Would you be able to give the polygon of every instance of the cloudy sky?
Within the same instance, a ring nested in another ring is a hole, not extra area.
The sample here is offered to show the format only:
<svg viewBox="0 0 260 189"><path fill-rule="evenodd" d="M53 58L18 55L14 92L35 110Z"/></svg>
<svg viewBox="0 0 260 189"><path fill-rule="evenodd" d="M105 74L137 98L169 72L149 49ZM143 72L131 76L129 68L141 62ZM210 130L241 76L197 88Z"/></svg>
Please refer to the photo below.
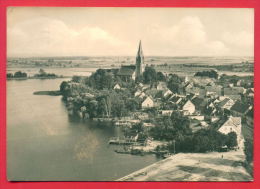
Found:
<svg viewBox="0 0 260 189"><path fill-rule="evenodd" d="M58 8L12 7L7 10L7 53L9 57L16 56L28 57L29 56L101 56L106 55L117 56L126 55L135 56L139 40L142 40L143 49L145 56L253 56L254 30L254 10L250 9L190 8Z"/></svg>

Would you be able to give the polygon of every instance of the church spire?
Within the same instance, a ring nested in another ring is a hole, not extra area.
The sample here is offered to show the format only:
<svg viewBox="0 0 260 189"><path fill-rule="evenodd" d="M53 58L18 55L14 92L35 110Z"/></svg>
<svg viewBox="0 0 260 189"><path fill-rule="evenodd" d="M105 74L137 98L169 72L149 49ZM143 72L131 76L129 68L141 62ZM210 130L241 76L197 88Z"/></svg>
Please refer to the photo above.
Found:
<svg viewBox="0 0 260 189"><path fill-rule="evenodd" d="M136 78L140 77L141 76L142 76L144 69L144 59L142 47L141 40L140 40L138 49L136 59Z"/></svg>
<svg viewBox="0 0 260 189"><path fill-rule="evenodd" d="M143 54L141 41L140 39L139 46L137 54L137 58L139 55L139 57L143 57Z"/></svg>

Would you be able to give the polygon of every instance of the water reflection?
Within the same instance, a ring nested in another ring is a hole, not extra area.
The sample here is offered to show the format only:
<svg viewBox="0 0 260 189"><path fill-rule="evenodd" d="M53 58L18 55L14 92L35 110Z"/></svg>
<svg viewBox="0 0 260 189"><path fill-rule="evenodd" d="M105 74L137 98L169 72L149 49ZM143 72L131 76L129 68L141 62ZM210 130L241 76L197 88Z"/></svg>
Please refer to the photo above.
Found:
<svg viewBox="0 0 260 189"><path fill-rule="evenodd" d="M81 136L74 146L74 158L78 160L88 159L88 163L92 163L95 156L96 150L99 143L98 139L93 135L88 133L87 133L83 136Z"/></svg>

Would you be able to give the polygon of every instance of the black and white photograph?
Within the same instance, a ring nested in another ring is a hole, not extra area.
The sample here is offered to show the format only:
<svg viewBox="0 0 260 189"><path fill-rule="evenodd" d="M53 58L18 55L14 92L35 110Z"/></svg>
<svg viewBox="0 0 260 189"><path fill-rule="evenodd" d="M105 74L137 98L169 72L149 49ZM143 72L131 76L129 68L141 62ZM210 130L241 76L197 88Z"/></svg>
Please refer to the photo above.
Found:
<svg viewBox="0 0 260 189"><path fill-rule="evenodd" d="M253 157L254 115L254 8L162 8L84 7L7 7L7 14L6 110L7 118L7 180L12 181L170 181L174 182L185 181L254 181L253 171L254 165Z"/></svg>

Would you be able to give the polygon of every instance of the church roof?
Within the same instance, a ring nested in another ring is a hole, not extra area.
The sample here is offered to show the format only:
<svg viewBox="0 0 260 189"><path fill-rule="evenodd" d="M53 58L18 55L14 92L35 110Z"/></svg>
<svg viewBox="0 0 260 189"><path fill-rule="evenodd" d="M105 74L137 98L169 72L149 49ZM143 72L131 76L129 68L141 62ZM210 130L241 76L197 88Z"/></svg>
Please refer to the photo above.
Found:
<svg viewBox="0 0 260 189"><path fill-rule="evenodd" d="M130 65L126 66L122 66L119 70L117 74L117 75L124 76L132 76L135 71L136 66L134 65Z"/></svg>

